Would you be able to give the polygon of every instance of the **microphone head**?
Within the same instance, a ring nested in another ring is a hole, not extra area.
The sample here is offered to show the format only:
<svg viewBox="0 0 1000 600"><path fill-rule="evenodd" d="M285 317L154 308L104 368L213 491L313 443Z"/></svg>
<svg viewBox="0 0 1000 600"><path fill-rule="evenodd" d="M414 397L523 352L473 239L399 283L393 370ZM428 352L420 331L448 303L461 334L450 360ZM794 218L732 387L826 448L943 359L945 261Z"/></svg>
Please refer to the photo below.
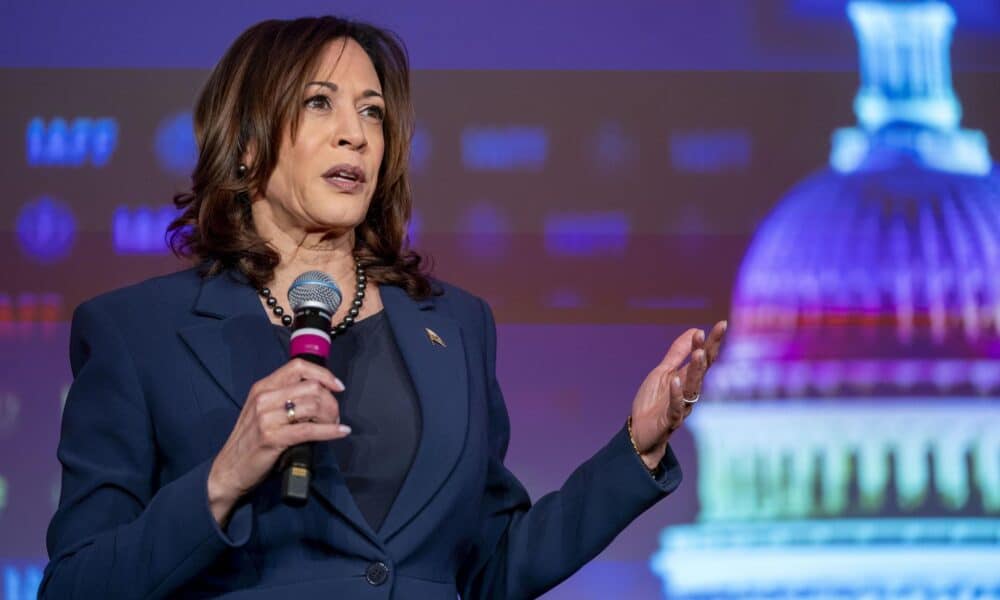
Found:
<svg viewBox="0 0 1000 600"><path fill-rule="evenodd" d="M342 293L332 277L322 271L309 271L301 274L293 281L288 291L288 299L292 312L296 313L305 308L315 308L326 312L332 316L338 309L342 301Z"/></svg>

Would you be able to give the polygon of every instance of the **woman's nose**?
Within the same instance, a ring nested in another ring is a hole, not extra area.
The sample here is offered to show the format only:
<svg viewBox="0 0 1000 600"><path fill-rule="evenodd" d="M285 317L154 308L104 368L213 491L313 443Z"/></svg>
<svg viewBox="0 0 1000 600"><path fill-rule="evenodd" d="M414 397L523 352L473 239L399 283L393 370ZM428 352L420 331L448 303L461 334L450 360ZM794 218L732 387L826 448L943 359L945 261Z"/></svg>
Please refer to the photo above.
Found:
<svg viewBox="0 0 1000 600"><path fill-rule="evenodd" d="M345 110L339 111L342 117L337 120L336 130L334 136L336 146L346 146L356 150L360 150L364 148L367 142L363 126L360 116L355 113L353 110Z"/></svg>

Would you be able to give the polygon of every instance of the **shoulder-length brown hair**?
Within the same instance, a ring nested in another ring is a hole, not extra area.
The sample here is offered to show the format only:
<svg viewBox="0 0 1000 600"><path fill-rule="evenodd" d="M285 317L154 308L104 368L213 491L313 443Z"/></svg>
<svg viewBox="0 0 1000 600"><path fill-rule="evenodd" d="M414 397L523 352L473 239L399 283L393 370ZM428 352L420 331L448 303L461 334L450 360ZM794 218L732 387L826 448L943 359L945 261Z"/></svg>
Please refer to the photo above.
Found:
<svg viewBox="0 0 1000 600"><path fill-rule="evenodd" d="M256 231L250 210L250 195L265 186L276 165L284 127L288 126L294 141L299 122L301 91L313 73L325 46L335 38L353 39L364 49L374 64L387 106L383 128L385 151L372 201L363 223L356 228L355 251L372 281L401 286L413 297L425 297L432 293L430 281L421 269L422 257L404 246L412 202L408 176L408 158L413 125L408 59L402 42L393 34L372 25L328 16L287 21L271 20L254 25L238 37L213 70L197 102L194 121L199 153L190 191L174 196L174 203L183 213L168 227L169 243L175 254L202 262L209 276L229 268L239 269L256 288L270 281L281 257ZM254 156L243 176L238 171L241 159L249 148Z"/></svg>

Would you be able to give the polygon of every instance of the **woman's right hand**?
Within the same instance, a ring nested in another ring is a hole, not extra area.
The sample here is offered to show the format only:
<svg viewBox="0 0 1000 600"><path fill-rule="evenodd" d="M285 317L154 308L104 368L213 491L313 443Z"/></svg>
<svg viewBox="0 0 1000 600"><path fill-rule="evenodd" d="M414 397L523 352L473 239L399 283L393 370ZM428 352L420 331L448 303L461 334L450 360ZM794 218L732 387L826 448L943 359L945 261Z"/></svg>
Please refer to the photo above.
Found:
<svg viewBox="0 0 1000 600"><path fill-rule="evenodd" d="M285 449L303 442L331 440L346 437L350 432L350 428L339 423L339 405L332 392L343 392L344 386L329 370L300 359L294 359L252 386L234 429L213 462L208 479L208 493L209 505L214 518L220 525L224 525L232 508L239 499L263 480L272 469L278 458ZM285 406L286 401L294 402L295 422L289 420Z"/></svg>

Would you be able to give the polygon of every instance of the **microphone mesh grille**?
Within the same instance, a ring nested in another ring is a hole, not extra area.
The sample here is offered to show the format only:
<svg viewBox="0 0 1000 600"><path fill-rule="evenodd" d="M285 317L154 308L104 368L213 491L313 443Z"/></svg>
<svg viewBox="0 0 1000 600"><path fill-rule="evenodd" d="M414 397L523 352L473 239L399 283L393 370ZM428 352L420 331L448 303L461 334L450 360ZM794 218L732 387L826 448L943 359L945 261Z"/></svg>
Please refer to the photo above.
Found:
<svg viewBox="0 0 1000 600"><path fill-rule="evenodd" d="M327 311L332 315L339 307L342 301L342 292L330 275L320 271L309 271L301 274L293 281L288 291L288 298L292 311L295 312L306 306L314 306Z"/></svg>

